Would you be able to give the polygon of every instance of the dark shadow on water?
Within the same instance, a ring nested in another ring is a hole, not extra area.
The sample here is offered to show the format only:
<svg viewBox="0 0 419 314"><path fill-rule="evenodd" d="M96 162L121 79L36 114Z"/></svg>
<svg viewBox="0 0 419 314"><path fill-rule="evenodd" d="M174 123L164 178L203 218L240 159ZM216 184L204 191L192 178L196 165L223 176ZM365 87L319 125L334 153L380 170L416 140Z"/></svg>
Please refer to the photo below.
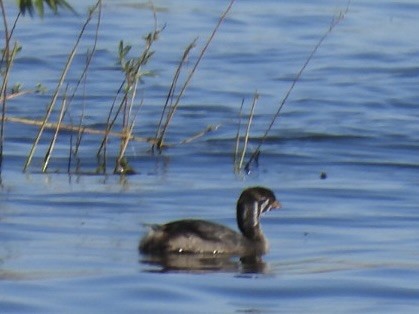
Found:
<svg viewBox="0 0 419 314"><path fill-rule="evenodd" d="M262 274L268 272L268 265L263 260L261 256L246 256L242 257L220 254L163 254L159 255L143 255L140 261L141 263L154 267L143 270L146 272L158 272L162 273L171 272L190 272L197 273L226 272L246 274Z"/></svg>

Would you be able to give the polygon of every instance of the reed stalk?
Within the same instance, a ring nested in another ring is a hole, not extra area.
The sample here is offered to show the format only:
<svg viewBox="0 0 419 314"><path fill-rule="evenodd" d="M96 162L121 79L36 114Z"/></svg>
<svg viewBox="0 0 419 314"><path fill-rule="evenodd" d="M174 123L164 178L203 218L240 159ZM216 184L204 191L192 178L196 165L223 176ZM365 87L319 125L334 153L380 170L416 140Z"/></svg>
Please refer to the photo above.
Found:
<svg viewBox="0 0 419 314"><path fill-rule="evenodd" d="M12 68L13 62L17 54L20 50L20 46L16 43L15 43L11 52L9 56L5 56L11 60L7 61L6 69L4 75L3 81L0 92L2 96L2 107L0 133L0 173L1 173L3 157L4 138L5 126L7 107L7 88L10 72Z"/></svg>
<svg viewBox="0 0 419 314"><path fill-rule="evenodd" d="M120 138L126 135L121 132L110 131L106 130L100 130L83 126L81 131L87 134L98 135L108 135L114 137L118 137ZM5 119L6 122L17 123L34 126L42 126L45 122L42 120L36 120L24 118L19 118L7 116ZM134 136L132 135L130 138L131 141L138 142L150 143L152 144L156 142L154 138ZM73 132L80 132L79 126L70 125L66 124L61 124L59 128L62 130ZM43 126L47 129L56 129L58 123L48 122Z"/></svg>
<svg viewBox="0 0 419 314"><path fill-rule="evenodd" d="M0 130L0 175L2 171L3 154L4 144L4 132L6 113L6 104L7 96L6 94L8 78L8 74L11 66L10 61L10 49L9 51L10 39L7 20L4 4L2 0L0 0L0 8L1 8L4 27L5 39L5 45L2 56L2 61L0 64L0 71L3 65L4 59L6 60L6 69L3 80L0 93L2 108Z"/></svg>
<svg viewBox="0 0 419 314"><path fill-rule="evenodd" d="M71 98L70 97L69 106L74 97L79 86L82 82L86 83L88 71L90 67L94 55L96 51L98 40L99 33L99 29L101 24L102 8L102 0L98 0L98 9L97 20L92 50L88 51L86 61L84 68L76 85L75 89ZM71 160L73 155L77 162L76 167L76 173L80 165L80 160L78 157L78 153L82 140L84 127L83 126L84 117L85 109L85 102L83 102L83 106L78 125L78 129L76 141L74 150L71 149L73 145L71 145L70 150L68 168L68 172L70 173Z"/></svg>
<svg viewBox="0 0 419 314"><path fill-rule="evenodd" d="M173 101L177 83L183 67L191 51L196 45L197 37L192 42L192 43L188 45L184 51L183 55L179 64L175 72L174 77L171 84L166 99L156 131L155 139L161 137L161 133L163 130L163 126L162 128L164 118L166 113L166 117L167 118L172 114L173 108ZM156 147L160 150L162 147L163 143L157 143L156 145L152 145L151 151L154 152L154 148ZM170 101L170 106L169 104Z"/></svg>
<svg viewBox="0 0 419 314"><path fill-rule="evenodd" d="M44 160L42 167L42 171L44 174L47 170L52 153L57 139L61 124L65 114L67 101L66 100L66 92L63 99L59 117L58 120L54 134L54 135L51 140L49 147L45 155Z"/></svg>
<svg viewBox="0 0 419 314"><path fill-rule="evenodd" d="M10 72L16 55L21 49L19 45L15 43L12 50L10 50L10 46L11 40L14 30L21 15L20 12L17 16L11 29L9 30L7 19L6 11L2 0L0 0L0 5L1 15L3 20L4 32L5 45L2 52L2 56L0 64L0 71L3 71L3 66L5 63L5 68L3 74L3 79L0 92L1 106L0 138L0 175L2 171L3 157L4 145L5 123L7 108L7 98L8 100L7 89ZM1 184L1 177L0 182Z"/></svg>
<svg viewBox="0 0 419 314"><path fill-rule="evenodd" d="M126 136L122 138L120 152L116 161L116 163L114 171L115 174L132 174L136 172L129 166L129 165L125 157L125 153L129 143L129 137L132 135L133 129L135 125L135 118L131 123L129 128L130 129L126 131Z"/></svg>
<svg viewBox="0 0 419 314"><path fill-rule="evenodd" d="M98 168L104 170L106 169L107 151L107 144L109 136L110 135L112 135L112 130L113 126L117 119L118 115L118 113L115 114L113 118L112 117L113 112L115 109L117 99L123 88L125 83L125 82L126 81L122 82L114 98L110 109L108 115L106 123L106 128L104 132L104 136L100 145L99 146L96 156L98 160ZM117 110L121 110L121 106L120 105Z"/></svg>
<svg viewBox="0 0 419 314"><path fill-rule="evenodd" d="M233 162L234 169L234 173L238 173L240 169L239 164L239 156L240 140L242 121L242 116L244 103L245 101L243 97L239 111L239 118L236 136L236 141L234 153Z"/></svg>
<svg viewBox="0 0 419 314"><path fill-rule="evenodd" d="M142 77L148 73L146 72L142 72L143 67L146 65L154 53L155 52L151 50L154 42L158 40L160 32L165 28L158 29L155 10L153 10L154 22L154 30L145 37L145 46L139 57L134 57L129 59L125 59L132 47L128 45L124 45L123 41L120 42L119 47L119 61L121 68L125 75L125 79L122 85L124 92L123 98L112 120L108 118L112 122L108 124L107 129L110 130L116 121L120 113L122 113L122 133L124 135L121 139L120 148L115 167L114 172L124 174L132 171L124 157L127 146L132 136L136 114L132 115L133 110L137 93L137 88ZM101 145L102 148L105 143L106 137ZM113 105L111 109L113 112Z"/></svg>
<svg viewBox="0 0 419 314"><path fill-rule="evenodd" d="M184 139L177 144L178 145L187 144L192 142L211 132L214 132L218 130L218 128L222 125L218 124L216 125L211 125L207 126L204 130L197 133ZM175 146L176 144L174 145L166 144L167 147Z"/></svg>
<svg viewBox="0 0 419 314"><path fill-rule="evenodd" d="M149 60L153 54L151 50L152 44L158 37L159 30L155 29L154 32L148 34L146 38L146 45L140 57L130 59L125 62L125 57L131 48L130 46L123 46L122 41L120 44L120 62L125 75L125 80L124 95L119 107L116 112L112 121L108 126L107 129L111 130L118 116L122 111L122 133L125 135L121 138L120 149L116 162L114 173L125 173L124 169L123 171L116 170L127 165L126 159L124 159L125 150L132 135L134 125L132 124L136 117L132 117L132 111L133 109L139 82L144 73L141 73L142 68ZM121 163L122 159L125 162Z"/></svg>
<svg viewBox="0 0 419 314"><path fill-rule="evenodd" d="M85 106L84 106L77 126L73 125L73 121L70 114L70 124L62 123L82 82L86 82L88 70L96 50L101 17L102 0L98 0L90 10L86 19L71 48L43 117L39 120L11 117L6 115L6 101L37 90L17 91L7 95L7 84L14 57L20 48L17 44L10 50L11 36L17 22L17 18L11 32L7 27L7 21L2 0L0 2L5 30L6 49L4 49L1 64L3 69L3 61L6 60L3 81L0 94L0 103L2 103L2 110L0 134L0 173L3 154L4 134L4 127L6 122L17 123L39 127L37 134L26 157L23 171L27 171L30 166L39 143L46 129L53 129L53 134L41 165L42 173L47 171L60 131L66 130L71 132L68 166L68 172L71 172L72 157L77 158L82 139L84 134L99 134L104 136L103 140L97 153L98 157L103 153L103 168L106 172L106 147L107 139L111 136L120 137L120 149L116 161L115 173L128 173L130 169L124 156L130 141L145 142L159 148L189 143L207 134L218 129L219 125L212 125L200 132L177 143L170 144L163 143L165 134L179 104L181 98L190 82L192 77L222 22L236 0L231 0L229 5L220 18L215 28L201 51L195 64L181 88L179 95L175 96L178 80L191 50L195 47L196 39L186 48L169 91L156 134L156 138L150 138L134 136L133 132L137 115L142 102L134 114L135 102L138 86L142 77L147 74L142 70L154 53L151 49L153 44L157 40L160 33L164 28L158 29L157 24L156 12L154 9L154 30L145 37L145 46L138 57L127 60L124 59L131 47L121 45L121 64L125 74L125 79L112 105L109 113L105 130L98 130L84 126ZM98 16L93 49L87 53L87 58L85 66L71 96L67 97L67 88L64 94L57 122L51 122L50 119L62 91L64 83L72 66L74 58L86 31L87 26L91 23L94 13L98 11ZM119 118L122 118L122 128L120 132L112 131ZM116 107L116 101L122 91L123 95L121 102ZM77 133L75 144L73 151L73 133ZM29 9L29 13L33 12Z"/></svg>
<svg viewBox="0 0 419 314"><path fill-rule="evenodd" d="M93 7L89 12L87 19L83 25L81 30L78 35L75 43L68 57L62 73L59 80L50 103L49 104L42 123L29 153L23 169L24 173L31 163L37 146L41 138L46 125L55 106L61 87L62 86L70 68L74 58L80 42L85 31L93 16L93 14L98 7L101 1L99 0Z"/></svg>
<svg viewBox="0 0 419 314"><path fill-rule="evenodd" d="M11 100L18 97L33 93L37 91L38 90L24 90L22 91L18 91L11 94L7 94L6 96L6 100ZM3 97L0 97L0 102L3 102Z"/></svg>
<svg viewBox="0 0 419 314"><path fill-rule="evenodd" d="M225 19L227 15L230 11L235 1L236 0L231 0L229 4L220 17L213 31L207 40L199 55L198 56L197 60L193 66L186 79L178 94L174 103L171 107L169 113L166 118L165 122L157 132L159 135L157 138L158 144L157 149L161 150L164 144L164 139L167 132L168 128L179 105L184 93L189 85L193 76L199 65L209 46L222 23Z"/></svg>
<svg viewBox="0 0 419 314"><path fill-rule="evenodd" d="M237 168L239 172L242 168L247 149L250 133L250 128L253 120L255 107L259 98L259 93L255 92L253 99L249 116L243 141L243 148L241 154L240 160L237 167Z"/></svg>
<svg viewBox="0 0 419 314"><path fill-rule="evenodd" d="M300 69L291 84L282 100L279 103L278 108L266 130L259 143L246 164L245 168L248 169L250 168L252 162L256 161L260 154L260 150L273 126L279 116L281 111L286 103L295 86L300 79L305 70L315 54L322 45L325 40L338 24L343 21L349 9L352 0L349 0L346 9L342 12L340 12L338 16L333 18L328 29L320 38L308 56Z"/></svg>

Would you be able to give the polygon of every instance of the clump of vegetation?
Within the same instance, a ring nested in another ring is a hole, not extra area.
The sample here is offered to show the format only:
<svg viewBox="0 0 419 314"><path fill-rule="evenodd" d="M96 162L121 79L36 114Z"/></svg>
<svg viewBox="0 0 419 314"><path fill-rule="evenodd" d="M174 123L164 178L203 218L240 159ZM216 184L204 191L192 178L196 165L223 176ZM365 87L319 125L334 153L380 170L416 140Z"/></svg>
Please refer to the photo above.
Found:
<svg viewBox="0 0 419 314"><path fill-rule="evenodd" d="M121 40L118 47L118 64L124 77L110 106L104 129L95 129L87 127L84 123L85 111L84 107L79 120L70 124L63 123L65 115L69 115L70 106L78 88L86 78L91 62L95 55L98 35L100 31L102 4L102 0L98 0L89 10L85 21L67 58L42 120L25 119L7 116L7 100L29 93L39 92L43 89L40 85L31 90L22 90L18 83L8 89L10 73L15 59L21 48L17 42L13 40L13 32L17 25L21 15L28 13L33 16L34 11L43 17L45 4L55 13L61 7L74 12L73 8L64 0L20 0L18 5L20 10L13 23L9 25L3 1L0 0L0 8L2 13L4 28L4 46L0 65L2 78L2 82L0 94L1 108L0 135L0 174L2 168L5 122L21 123L39 127L38 131L27 157L23 170L27 171L30 167L38 145L46 129L54 130L41 166L41 172L47 172L53 152L61 131L71 132L75 138L70 145L67 173L80 173L80 162L79 153L83 135L88 134L102 136L96 155L98 163L95 174L107 174L109 157L114 159L113 174L131 174L136 172L130 165L126 153L127 147L131 141L144 142L149 144L152 152L159 152L174 144L166 143L167 132L183 96L208 48L236 0L230 0L228 5L220 16L216 25L200 51L196 60L183 83L179 81L186 62L196 45L196 38L185 49L174 74L165 99L154 137L147 138L134 135L136 119L144 101L137 101L137 91L143 77L149 74L144 68L150 61L154 55L153 47L164 27L159 27L154 9L154 29L144 37L144 47L132 57L132 46ZM257 165L262 146L294 88L314 55L327 37L344 18L349 9L349 0L346 10L333 19L328 29L319 40L296 75L285 95L278 104L277 109L254 151L248 152L248 143L251 137L251 127L259 95L255 92L246 124L242 122L244 99L241 105L234 154L234 171L248 173L253 165ZM65 82L81 40L84 36L87 26L94 22L96 26L92 46L87 56L85 66L75 86L71 95L67 94L70 89ZM110 136L119 138L119 147L117 156L108 156L108 144ZM205 130L182 141L181 144L188 143L205 134L216 130L219 126L209 126ZM56 112L57 120L51 121L52 112Z"/></svg>
<svg viewBox="0 0 419 314"><path fill-rule="evenodd" d="M143 67L151 60L154 53L152 47L165 27L158 27L156 14L154 9L154 29L144 37L144 46L137 56L131 57L132 46L121 40L118 49L118 63L121 70L124 75L124 79L110 107L104 130L88 128L84 125L85 107L77 124L63 124L64 118L68 114L71 103L78 88L85 78L95 53L101 19L102 1L98 0L88 13L87 17L69 54L42 120L23 119L7 116L7 100L31 91L20 91L18 87L13 88L9 95L7 86L9 81L9 74L16 56L20 49L17 43L11 48L13 30L16 26L20 16L28 12L31 16L35 11L43 17L45 4L55 12L61 7L74 11L72 7L64 0L20 0L19 5L19 13L13 25L12 31L8 31L8 23L3 2L0 0L5 28L5 46L1 65L2 69L3 83L1 92L2 108L0 154L0 171L3 154L4 128L6 121L38 126L39 128L25 162L23 170L27 171L31 165L33 158L46 129L53 129L54 133L43 159L41 171L46 173L61 130L69 131L76 134L76 139L70 150L68 165L67 169L68 173L80 171L80 160L78 156L84 134L96 134L104 136L97 150L98 165L95 172L105 174L108 168L108 141L111 136L120 138L118 154L115 158L113 172L117 174L131 174L135 172L129 164L126 152L128 145L131 141L147 142L151 145L151 149L159 152L171 144L164 142L167 131L183 96L207 49L226 16L231 9L235 0L230 0L229 4L220 17L212 33L205 43L192 69L186 76L186 80L182 83L179 91L177 91L178 80L190 53L196 45L196 39L187 47L176 70L163 107L155 138L143 138L134 136L135 122L143 101L137 104L137 91L143 77L149 74ZM92 47L88 55L85 67L75 87L72 95L68 95L69 86L65 86L66 79L79 46L87 27L90 23L96 23L96 32ZM218 127L209 127L203 132L185 139L182 143L187 143ZM51 121L52 113L58 111L57 120ZM76 160L76 166L73 171L71 164ZM117 124L120 129L115 130Z"/></svg>

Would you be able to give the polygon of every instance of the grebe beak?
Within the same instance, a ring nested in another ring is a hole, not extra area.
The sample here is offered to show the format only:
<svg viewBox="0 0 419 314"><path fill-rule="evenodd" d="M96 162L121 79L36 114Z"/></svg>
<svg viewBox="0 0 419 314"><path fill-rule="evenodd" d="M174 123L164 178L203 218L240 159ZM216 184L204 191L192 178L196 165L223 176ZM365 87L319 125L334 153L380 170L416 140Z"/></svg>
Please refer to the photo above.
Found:
<svg viewBox="0 0 419 314"><path fill-rule="evenodd" d="M279 201L275 200L276 201L272 203L270 207L272 208L270 209L278 209L282 207L281 203Z"/></svg>

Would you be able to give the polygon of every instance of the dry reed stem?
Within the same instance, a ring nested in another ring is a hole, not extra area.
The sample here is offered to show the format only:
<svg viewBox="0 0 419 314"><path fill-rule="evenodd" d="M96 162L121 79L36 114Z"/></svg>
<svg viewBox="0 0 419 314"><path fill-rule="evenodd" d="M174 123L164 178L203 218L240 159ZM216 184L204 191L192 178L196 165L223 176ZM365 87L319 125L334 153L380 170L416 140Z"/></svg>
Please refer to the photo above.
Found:
<svg viewBox="0 0 419 314"><path fill-rule="evenodd" d="M3 155L4 136L4 132L6 112L6 101L7 97L6 93L8 81L8 78L10 71L13 59L11 59L10 54L10 45L11 35L8 28L7 17L3 1L0 0L0 7L4 26L5 46L2 53L2 57L0 65L0 71L3 64L4 60L6 60L6 67L5 72L3 76L3 80L0 93L0 96L2 100L1 120L0 129L0 174L2 169Z"/></svg>
<svg viewBox="0 0 419 314"><path fill-rule="evenodd" d="M219 124L215 125L211 125L206 128L202 131L200 132L179 142L179 144L186 144L192 142L205 135L208 133L216 131L221 125Z"/></svg>
<svg viewBox="0 0 419 314"><path fill-rule="evenodd" d="M220 17L213 31L208 39L205 44L198 57L198 58L189 74L186 79L182 87L168 116L162 130L158 140L160 147L164 144L164 138L167 131L169 125L174 115L182 97L192 78L196 70L208 48L219 28L222 23L231 9L235 1L236 0L231 0L229 4L225 10Z"/></svg>
<svg viewBox="0 0 419 314"><path fill-rule="evenodd" d="M18 97L35 92L37 90L23 90L25 91L16 92L12 94L6 95L6 100L10 100L15 98ZM0 97L0 102L3 102L3 97Z"/></svg>
<svg viewBox="0 0 419 314"><path fill-rule="evenodd" d="M49 147L44 158L44 160L42 168L42 172L46 172L52 153L55 146L56 141L58 137L59 129L60 131L60 126L64 117L66 109L66 105L67 101L66 100L66 96L64 96L64 97L61 108L59 117L54 134L54 135L51 140Z"/></svg>
<svg viewBox="0 0 419 314"><path fill-rule="evenodd" d="M6 104L7 97L6 93L9 76L12 67L13 61L19 49L17 43L15 43L10 55L9 54L10 52L5 53L6 59L6 64L7 62L6 68L3 79L2 88L1 86L0 96L1 94L3 99L2 102L1 119L0 132L0 173L1 173L3 157L4 135L5 122L6 120L7 102Z"/></svg>
<svg viewBox="0 0 419 314"><path fill-rule="evenodd" d="M5 126L5 122L7 107L6 101L14 97L8 97L7 92L8 79L12 64L16 55L20 48L16 42L12 51L12 55L10 57L10 43L15 29L18 21L21 15L21 12L18 13L15 19L12 27L9 32L8 26L5 8L3 3L4 2L0 0L0 5L4 26L5 46L2 53L2 57L0 63L0 68L3 68L3 63L6 59L6 68L3 75L3 80L0 95L0 101L2 104L1 114L0 133L0 174L1 174L3 158L3 153ZM0 178L0 185L1 183L1 176Z"/></svg>
<svg viewBox="0 0 419 314"><path fill-rule="evenodd" d="M72 102L73 98L74 98L79 87L82 81L85 81L87 74L89 68L96 50L98 40L100 24L101 24L102 1L102 0L98 0L96 5L98 5L91 10L95 11L97 7L98 12L98 16L96 25L95 34L93 42L93 46L90 52L88 50L86 62L82 72L75 86L74 91L71 97L69 98L68 103L68 108ZM90 13L93 15L93 12Z"/></svg>
<svg viewBox="0 0 419 314"><path fill-rule="evenodd" d="M328 36L340 22L344 19L346 14L349 10L351 0L349 0L346 7L345 11L341 12L338 16L333 18L328 29L319 40L310 53L291 84L284 97L279 104L278 110L276 112L264 134L262 137L260 142L255 150L246 164L245 168L249 168L251 163L253 162L260 153L261 146L263 145L269 133L273 126L281 111L288 99L296 84L300 79L303 73L313 57L324 41Z"/></svg>
<svg viewBox="0 0 419 314"><path fill-rule="evenodd" d="M53 95L52 99L48 107L41 126L36 137L28 156L24 166L23 171L26 171L30 164L34 155L37 146L40 140L46 125L55 106L55 104L58 98L59 92L69 70L73 60L82 37L87 26L90 22L92 18L94 12L97 8L99 4L100 0L95 4L95 5L90 11L88 16L80 31L72 50L69 55L63 71Z"/></svg>
<svg viewBox="0 0 419 314"><path fill-rule="evenodd" d="M10 59L10 42L12 37L18 21L21 15L22 15L21 12L18 13L15 19L12 27L10 31L11 32L9 32L7 20L6 13L3 3L3 1L0 1L0 9L1 9L4 28L5 43L5 47L2 51L2 57L0 63L0 67L4 65L3 64L5 58L7 63Z"/></svg>
<svg viewBox="0 0 419 314"><path fill-rule="evenodd" d="M104 136L96 154L97 158L101 158L100 157L103 151L104 168L106 165L106 158L107 146L108 136L112 133L111 131L114 124L121 108L121 106L118 107L118 111L115 115L113 119L112 118L112 114L115 108L116 101L118 96L121 92L125 83L125 82L126 81L122 82L115 96L108 114Z"/></svg>
<svg viewBox="0 0 419 314"><path fill-rule="evenodd" d="M10 117L6 117L5 120L6 122L19 123L26 124L24 125L40 126L44 124L45 129L56 129L58 124L51 122L44 123L44 120L37 120L22 118ZM89 134L105 135L109 135L115 137L123 137L127 135L122 132L117 132L105 130L99 130L91 128L86 127L82 127L82 132ZM152 138L141 137L135 136L130 136L130 140L137 142L141 142L154 143L157 141ZM71 125L61 124L59 127L60 130L75 132L80 132L80 127Z"/></svg>
<svg viewBox="0 0 419 314"><path fill-rule="evenodd" d="M86 134L99 135L108 135L113 137L117 137L121 138L126 137L126 132L118 132L106 130L100 130L83 126L76 126L65 124L59 124L59 130L61 131L78 132ZM183 140L176 144L165 144L165 147L173 147L177 145L189 143L209 133L217 130L221 125L217 124L218 125L211 125L207 127L203 130ZM19 123L27 125L36 126L40 126L43 124L43 120L36 120L24 118L6 117L5 120L6 122L15 123ZM129 138L130 141L148 143L156 145L157 143L157 139L150 137L143 137L135 136L131 134ZM44 125L46 129L56 129L58 123L48 122Z"/></svg>
<svg viewBox="0 0 419 314"><path fill-rule="evenodd" d="M253 99L250 113L247 125L246 130L243 147L241 158L239 163L238 168L239 170L243 168L242 167L247 149L250 132L250 129L252 122L254 114L254 110L258 99L259 97L259 95L256 91L253 98Z"/></svg>
<svg viewBox="0 0 419 314"><path fill-rule="evenodd" d="M81 74L77 82L72 95L69 99L68 104L69 108L71 104L73 99L74 98L79 87L82 82L86 82L88 70L93 59L94 54L96 50L98 40L100 24L101 24L102 0L97 0L98 8L98 14L93 45L93 46L90 52L88 51L85 65ZM79 148L81 144L83 132L83 127L82 127L84 119L85 107L84 102L83 105L82 112L79 121L79 130L77 133L77 137L74 150L73 152L72 147L72 139L71 137L70 145L68 167L68 173L70 173L70 169L71 165L72 155L74 155L74 157L79 163L78 154ZM76 173L77 171L78 163L76 166ZM70 121L72 121L71 116L70 117Z"/></svg>
<svg viewBox="0 0 419 314"><path fill-rule="evenodd" d="M135 125L135 120L133 120L129 128L126 132L126 136L123 137L122 140L121 146L120 153L117 159L116 165L114 171L114 173L118 173L123 174L127 173L127 165L123 165L123 162L124 156L130 140L129 138L131 135L133 131L133 129Z"/></svg>
<svg viewBox="0 0 419 314"><path fill-rule="evenodd" d="M161 134L163 130L162 126L165 114L169 107L169 101L171 102L169 111L166 117L168 118L173 110L173 106L172 105L175 91L178 80L182 69L191 51L196 45L197 38L195 38L192 43L188 45L184 51L183 55L179 64L175 72L175 74L168 92L166 99L157 128L155 137L157 138L161 137ZM162 142L156 145L158 149L160 149ZM155 145L152 145L152 151L153 151Z"/></svg>
<svg viewBox="0 0 419 314"><path fill-rule="evenodd" d="M242 114L245 101L243 97L239 111L239 118L237 131L236 136L236 143L234 152L233 163L234 172L236 173L240 170L238 161L239 159L240 138L240 137L242 121Z"/></svg>
<svg viewBox="0 0 419 314"><path fill-rule="evenodd" d="M119 155L117 159L116 166L114 170L114 173L118 173L125 174L127 169L125 169L127 165L123 166L122 165L122 161L124 158L125 153L128 146L129 142L132 137L133 130L135 125L135 121L138 113L143 104L143 99L140 104L135 113L129 128L124 128L123 134L124 132L125 136L121 138L121 147ZM118 169L122 169L122 172L118 171Z"/></svg>

